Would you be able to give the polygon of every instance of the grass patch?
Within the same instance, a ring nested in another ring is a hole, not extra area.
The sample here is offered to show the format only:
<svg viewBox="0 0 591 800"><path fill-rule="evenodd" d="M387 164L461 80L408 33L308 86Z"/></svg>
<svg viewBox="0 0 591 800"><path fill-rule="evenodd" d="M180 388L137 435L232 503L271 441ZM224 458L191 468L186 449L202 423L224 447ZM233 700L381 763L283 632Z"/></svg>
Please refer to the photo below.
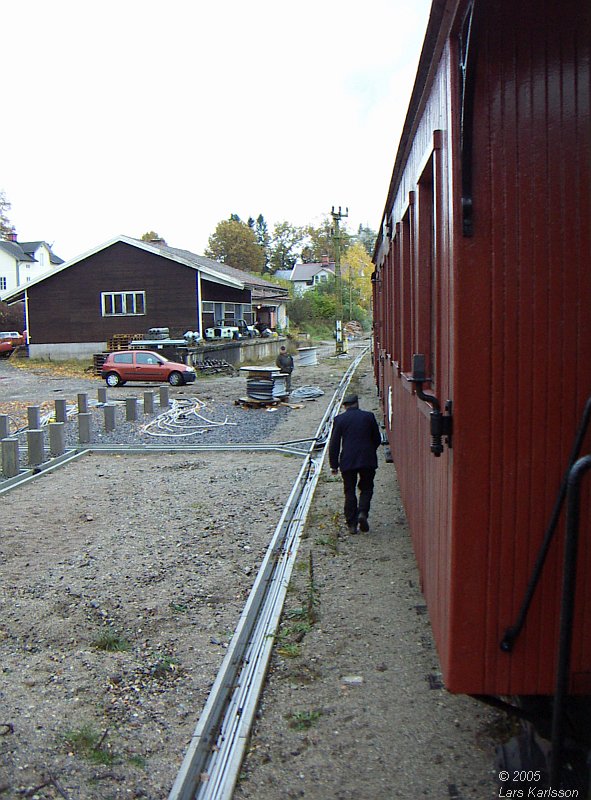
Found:
<svg viewBox="0 0 591 800"><path fill-rule="evenodd" d="M17 359L11 360L11 364L24 371L28 371L42 374L47 373L54 377L92 378L101 379L94 375L94 367L92 361L74 359L60 360L30 359Z"/></svg>
<svg viewBox="0 0 591 800"><path fill-rule="evenodd" d="M318 722L319 719L322 715L322 711L316 710L312 710L310 711L300 711L292 713L289 717L289 727L299 731L304 731L309 729Z"/></svg>
<svg viewBox="0 0 591 800"><path fill-rule="evenodd" d="M108 765L113 764L116 759L112 752L102 749L109 729L105 730L103 734L99 734L91 725L85 725L80 728L75 730L66 732L63 737L70 750L78 755L83 757L95 764Z"/></svg>
<svg viewBox="0 0 591 800"><path fill-rule="evenodd" d="M299 643L293 642L287 642L277 647L277 652L278 654L288 658L294 658L298 657L301 653L301 648Z"/></svg>
<svg viewBox="0 0 591 800"><path fill-rule="evenodd" d="M307 619L308 612L306 607L299 607L286 611L285 616L289 619Z"/></svg>
<svg viewBox="0 0 591 800"><path fill-rule="evenodd" d="M120 652L129 650L131 646L129 642L114 630L106 629L92 642L92 646L96 649L111 652Z"/></svg>
<svg viewBox="0 0 591 800"><path fill-rule="evenodd" d="M179 672L179 667L175 660L170 656L166 654L158 655L150 668L150 673L153 677L160 678L168 677Z"/></svg>
<svg viewBox="0 0 591 800"><path fill-rule="evenodd" d="M334 554L338 554L338 537L335 532L335 534L320 536L315 540L315 544L322 547L326 547L328 549Z"/></svg>
<svg viewBox="0 0 591 800"><path fill-rule="evenodd" d="M128 760L130 764L136 767L143 769L147 768L147 760L144 756L138 755L131 755Z"/></svg>

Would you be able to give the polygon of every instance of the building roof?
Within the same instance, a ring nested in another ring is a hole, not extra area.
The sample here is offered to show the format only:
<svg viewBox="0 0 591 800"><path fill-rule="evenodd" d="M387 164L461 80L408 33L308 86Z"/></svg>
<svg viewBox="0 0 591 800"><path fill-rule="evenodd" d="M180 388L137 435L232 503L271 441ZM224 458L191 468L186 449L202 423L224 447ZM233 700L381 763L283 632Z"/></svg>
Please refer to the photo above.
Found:
<svg viewBox="0 0 591 800"><path fill-rule="evenodd" d="M295 281L308 281L313 279L315 275L316 275L323 271L335 274L335 267L334 263L320 263L313 262L309 263L296 263L293 268L290 280Z"/></svg>
<svg viewBox="0 0 591 800"><path fill-rule="evenodd" d="M294 271L292 269L289 269L285 270L276 270L274 273L274 277L280 279L287 280L291 280L292 271Z"/></svg>
<svg viewBox="0 0 591 800"><path fill-rule="evenodd" d="M25 291L99 252L119 242L123 243L166 258L201 272L204 278L225 285L241 289L251 288L253 295L266 296L268 292L276 295L286 292L283 288L250 274L187 251L170 247L162 242L152 243L125 236L120 235L67 262L64 262L55 269L47 272L26 284L4 294L1 299L5 301L17 300L24 295ZM12 244L7 241L1 244Z"/></svg>
<svg viewBox="0 0 591 800"><path fill-rule="evenodd" d="M206 257L197 255L189 251L171 247L161 242L151 243L161 250L166 251L174 255L178 255L189 261L193 261L196 267L201 268L206 267L238 280L242 282L246 287L253 288L257 287L276 291L281 291L282 287L277 286L257 275L252 274Z"/></svg>
<svg viewBox="0 0 591 800"><path fill-rule="evenodd" d="M25 262L32 263L36 261L36 259L23 249L22 245L16 242L10 241L0 240L0 250L5 252L19 262Z"/></svg>
<svg viewBox="0 0 591 800"><path fill-rule="evenodd" d="M31 242L19 242L19 244L26 254L33 256L37 250L41 245L45 245L49 253L50 259L50 263L58 265L63 264L65 260L54 254L49 244L44 241L35 241Z"/></svg>

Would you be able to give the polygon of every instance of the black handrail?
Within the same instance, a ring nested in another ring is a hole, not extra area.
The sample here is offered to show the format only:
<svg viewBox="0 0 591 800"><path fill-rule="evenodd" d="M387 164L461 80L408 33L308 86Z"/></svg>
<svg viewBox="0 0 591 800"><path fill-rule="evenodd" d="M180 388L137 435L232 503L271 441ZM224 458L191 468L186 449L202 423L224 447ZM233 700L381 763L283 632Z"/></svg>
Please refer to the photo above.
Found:
<svg viewBox="0 0 591 800"><path fill-rule="evenodd" d="M531 575L522 604L519 611L516 622L511 626L507 628L500 643L501 651L511 652L518 637L523 629L531 603L541 576L548 552L554 536L567 491L569 476L574 465L579 457L583 441L588 429L591 418L591 396L587 401L575 439L573 447L548 526Z"/></svg>
<svg viewBox="0 0 591 800"><path fill-rule="evenodd" d="M568 487L567 514L560 623L559 646L557 664L556 685L553 709L550 772L550 787L560 788L563 756L564 724L565 708L569 685L575 599L578 546L579 537L581 480L586 472L591 469L591 455L587 455L577 461L569 472Z"/></svg>

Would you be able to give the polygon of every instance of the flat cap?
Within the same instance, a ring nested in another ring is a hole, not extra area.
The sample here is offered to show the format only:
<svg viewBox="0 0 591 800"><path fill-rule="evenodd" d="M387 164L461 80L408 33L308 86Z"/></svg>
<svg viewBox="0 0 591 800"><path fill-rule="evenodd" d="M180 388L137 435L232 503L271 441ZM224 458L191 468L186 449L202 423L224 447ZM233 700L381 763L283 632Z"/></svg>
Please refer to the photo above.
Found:
<svg viewBox="0 0 591 800"><path fill-rule="evenodd" d="M358 395L356 394L349 394L344 397L343 404L345 406L353 405L358 403Z"/></svg>

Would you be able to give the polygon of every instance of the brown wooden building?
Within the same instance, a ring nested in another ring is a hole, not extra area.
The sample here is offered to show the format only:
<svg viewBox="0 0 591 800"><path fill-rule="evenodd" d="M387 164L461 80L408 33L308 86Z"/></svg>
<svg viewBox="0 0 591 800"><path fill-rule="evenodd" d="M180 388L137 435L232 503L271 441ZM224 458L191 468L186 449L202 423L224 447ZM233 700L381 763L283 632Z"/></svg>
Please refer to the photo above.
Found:
<svg viewBox="0 0 591 800"><path fill-rule="evenodd" d="M173 248L161 242L146 242L124 236L119 236L64 264L59 268L5 295L2 299L9 303L24 301L30 356L56 359L86 356L105 349L109 339L116 335L147 333L150 328L168 327L172 337L180 337L187 331L201 332L221 318L228 323L239 318L254 323L253 292L257 296L266 291L282 302L280 288L260 278L184 250Z"/></svg>

